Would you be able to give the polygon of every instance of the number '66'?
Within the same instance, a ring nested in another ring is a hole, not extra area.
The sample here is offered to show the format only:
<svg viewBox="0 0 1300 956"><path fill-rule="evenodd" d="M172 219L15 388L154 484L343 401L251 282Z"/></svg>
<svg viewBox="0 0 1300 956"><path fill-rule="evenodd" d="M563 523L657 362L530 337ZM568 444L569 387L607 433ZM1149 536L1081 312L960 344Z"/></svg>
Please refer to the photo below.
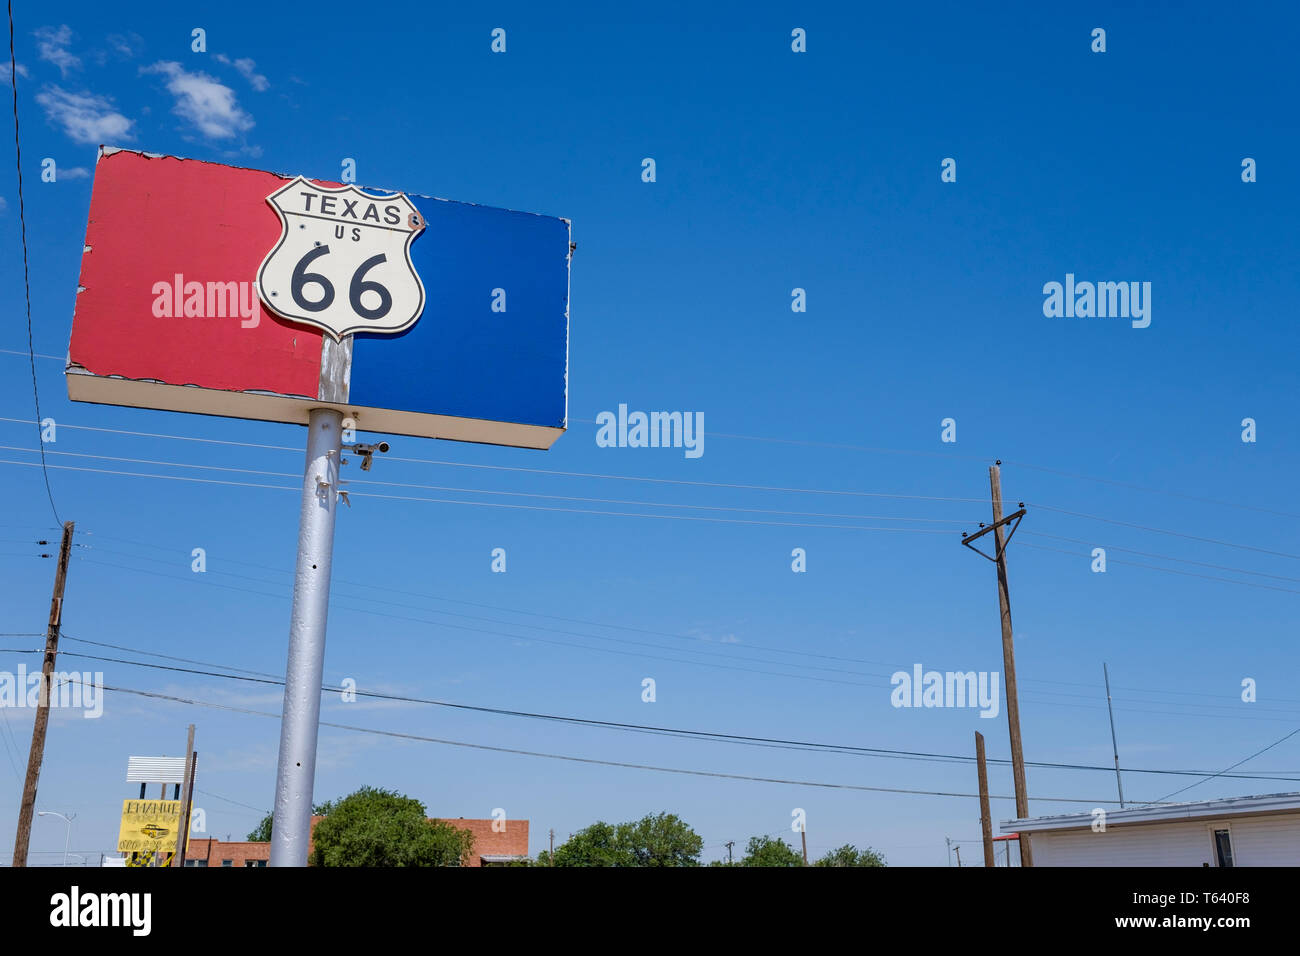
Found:
<svg viewBox="0 0 1300 956"><path fill-rule="evenodd" d="M320 312L330 307L334 300L335 290L329 279L320 273L307 271L308 267L317 259L330 253L329 245L322 245L309 251L299 260L292 274L291 293L294 302L307 312ZM386 261L386 255L381 253L366 259L356 269L349 285L349 302L353 311L362 318L374 320L384 317L392 308L392 296L388 289L379 282L364 279L365 274L373 267ZM322 297L313 303L304 297L303 290L309 284L319 285L322 290ZM378 306L372 309L366 308L361 301L362 294L368 291L376 293L380 300Z"/></svg>

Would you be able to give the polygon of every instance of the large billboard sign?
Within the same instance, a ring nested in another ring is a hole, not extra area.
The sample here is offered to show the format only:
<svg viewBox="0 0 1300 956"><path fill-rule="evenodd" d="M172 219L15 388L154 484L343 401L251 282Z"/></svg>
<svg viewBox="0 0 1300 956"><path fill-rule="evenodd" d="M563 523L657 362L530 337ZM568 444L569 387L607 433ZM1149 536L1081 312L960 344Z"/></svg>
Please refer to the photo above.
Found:
<svg viewBox="0 0 1300 956"><path fill-rule="evenodd" d="M564 219L102 146L96 170L67 366L69 397L75 400L306 425L312 408L335 408L366 431L539 448L548 448L566 428L570 223Z"/></svg>

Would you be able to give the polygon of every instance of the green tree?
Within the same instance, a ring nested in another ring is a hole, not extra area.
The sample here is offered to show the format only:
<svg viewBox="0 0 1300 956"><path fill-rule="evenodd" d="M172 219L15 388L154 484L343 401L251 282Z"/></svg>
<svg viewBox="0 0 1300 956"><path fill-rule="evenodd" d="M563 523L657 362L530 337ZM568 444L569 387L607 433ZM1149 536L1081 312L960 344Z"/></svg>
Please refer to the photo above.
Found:
<svg viewBox="0 0 1300 956"><path fill-rule="evenodd" d="M256 828L249 833L246 839L251 842L270 842L272 833L273 813L268 812ZM326 801L313 807L313 815L318 816L327 815L333 805L333 801Z"/></svg>
<svg viewBox="0 0 1300 956"><path fill-rule="evenodd" d="M745 855L740 862L740 866L755 867L795 867L804 865L802 855L780 839L774 839L768 836L754 836L748 842Z"/></svg>
<svg viewBox="0 0 1300 956"><path fill-rule="evenodd" d="M443 822L428 819L424 805L417 800L390 791L369 787L363 787L352 794L329 805L329 811L315 827L309 866L405 867L414 866L460 866L466 863L473 846L473 834Z"/></svg>
<svg viewBox="0 0 1300 956"><path fill-rule="evenodd" d="M640 820L613 825L600 821L574 834L554 851L553 860L547 850L539 854L537 866L603 866L622 867L697 866L704 840L676 815L662 813L648 815Z"/></svg>
<svg viewBox="0 0 1300 956"><path fill-rule="evenodd" d="M870 848L859 851L852 844L847 844L827 853L813 865L821 867L883 867L887 866L884 856Z"/></svg>
<svg viewBox="0 0 1300 956"><path fill-rule="evenodd" d="M251 842L270 842L271 838L273 817L273 813L267 813L255 829L249 832L246 839Z"/></svg>
<svg viewBox="0 0 1300 956"><path fill-rule="evenodd" d="M632 856L619 841L617 827L602 821L597 822L575 833L555 850L553 858L547 861L551 866L633 866Z"/></svg>
<svg viewBox="0 0 1300 956"><path fill-rule="evenodd" d="M634 866L665 867L697 866L703 847L703 839L675 814L662 813L649 815L636 822L621 824L618 829L618 840L634 860Z"/></svg>

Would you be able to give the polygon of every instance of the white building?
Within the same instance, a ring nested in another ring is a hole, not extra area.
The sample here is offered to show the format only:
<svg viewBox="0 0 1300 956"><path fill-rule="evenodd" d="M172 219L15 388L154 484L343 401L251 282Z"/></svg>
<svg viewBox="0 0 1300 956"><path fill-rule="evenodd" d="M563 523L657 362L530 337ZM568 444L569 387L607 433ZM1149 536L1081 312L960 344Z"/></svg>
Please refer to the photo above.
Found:
<svg viewBox="0 0 1300 956"><path fill-rule="evenodd" d="M1111 810L1003 821L1000 826L1002 833L1029 834L1034 866L1108 866L1113 867L1166 866L1300 866L1300 793L1284 793Z"/></svg>

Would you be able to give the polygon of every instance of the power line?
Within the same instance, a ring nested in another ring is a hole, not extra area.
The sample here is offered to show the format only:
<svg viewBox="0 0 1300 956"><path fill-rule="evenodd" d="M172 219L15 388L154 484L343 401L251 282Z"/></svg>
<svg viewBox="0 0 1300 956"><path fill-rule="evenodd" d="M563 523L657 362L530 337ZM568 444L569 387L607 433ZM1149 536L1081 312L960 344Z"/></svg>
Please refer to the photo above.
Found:
<svg viewBox="0 0 1300 956"><path fill-rule="evenodd" d="M1137 567L1173 574L1256 588L1295 594L1300 594L1300 590L1254 582L1243 581L1152 565L1136 562L1114 560L1107 563L1112 564ZM1068 555L1078 558L1087 556L1061 549L1029 543L1025 543L1024 547Z"/></svg>
<svg viewBox="0 0 1300 956"><path fill-rule="evenodd" d="M1300 554L1296 554L1271 550L1222 540L1193 535L1171 530L1152 527L1089 514L1072 511L1038 503L1031 502L1030 506L1057 513L1098 521L1119 526L1132 528L1152 533L1157 533L1227 547L1267 554L1273 556L1300 560Z"/></svg>
<svg viewBox="0 0 1300 956"><path fill-rule="evenodd" d="M347 731L473 749L604 766L704 777L843 790L968 798L975 798L977 794L900 788L880 787L757 776L640 764L488 745L322 721L320 725ZM279 720L280 714L117 686L103 685L102 689L190 705L207 707ZM1089 800L1074 798L1036 797L1036 801L1048 803L1115 804L1116 800ZM1013 800L1011 796L991 795L990 799Z"/></svg>
<svg viewBox="0 0 1300 956"><path fill-rule="evenodd" d="M546 619L587 626L639 633L698 643L699 637L646 628L563 616L499 605L487 604L381 585L343 579L336 577L333 582L337 585L389 592L427 600L455 604L506 613ZM818 659L905 669L910 665L839 655L832 655L800 650L793 650L773 645L757 644L746 641L742 644L743 648ZM181 546L170 547L106 535L91 530L84 533L93 537L168 553L185 551ZM1198 692L1176 691L1164 691L1147 687L1136 687L1116 685L1116 689L1181 696L1206 697L1223 700L1235 700L1235 696ZM222 562L285 575L293 574L292 570L223 557ZM1024 683L1059 685L1096 689L1093 684L1087 683L1025 678ZM510 626L532 628L532 625L511 621L495 621ZM1280 702L1300 703L1300 699L1271 698ZM419 608L435 614L451 614L434 608ZM1084 699L1095 699L1095 694L1079 695L1063 694ZM1151 703L1183 706L1176 702L1162 701L1145 701ZM375 601L378 603L401 607L412 607L394 602ZM596 635L578 634L574 632L562 631L580 636L599 639ZM849 673L865 673L869 676L884 676L867 672L845 671ZM237 575L228 575L246 580L260 580ZM107 553L128 554L97 548ZM129 555L144 560L152 560L140 555ZM228 574L228 572L208 571L217 574ZM1058 549L1058 553L1073 554ZM249 591L260 595L264 592ZM1128 700L1141 700L1136 697ZM24 636L43 636L38 634Z"/></svg>
<svg viewBox="0 0 1300 956"><path fill-rule="evenodd" d="M903 527L878 527L821 523L763 521L750 519L733 519L701 516L618 512L593 509L558 508L500 502L489 502L396 495L353 491L352 497L424 502L559 513L705 522L757 526L794 527L835 530L948 535L954 533L949 530ZM140 478L145 478L291 491L301 490L287 486L172 475L165 475L50 464L49 468ZM1039 504L1034 506L1052 511L1230 547L1300 560L1300 556L1246 545L1188 535L1163 529L1156 529L1100 517L1057 509ZM1133 562L1114 562L1170 573L1186 575L1233 584L1299 594L1296 590L1181 571ZM35 463L0 460L0 464L38 467ZM1074 553L1027 543L1027 547L1067 554ZM392 484L386 483L357 481L361 484ZM181 467L217 468L219 466L185 466ZM222 470L259 472L248 470L223 468ZM481 493L525 494L487 491ZM928 520L924 519L885 519L890 520ZM641 503L652 507L656 503ZM875 494L862 492L852 494Z"/></svg>
<svg viewBox="0 0 1300 956"><path fill-rule="evenodd" d="M1300 514L1248 505L1242 503L1185 494L1122 481L1072 472L1010 459L1003 459L1003 464L1075 479L1116 486L1145 493L1178 498L1221 507L1227 507L1284 517L1300 519ZM709 437L854 451L882 454L926 456L952 460L975 460L992 463L994 456L966 455L952 453L855 445L851 444L711 432ZM598 424L594 419L570 419L585 424Z"/></svg>
<svg viewBox="0 0 1300 956"><path fill-rule="evenodd" d="M381 585L335 578L335 584L388 592L434 601L594 627L639 633L698 643L699 637L646 628L563 616L499 605L487 604ZM904 669L907 665L840 655L830 655L763 644L755 644L747 641L740 645L746 648L795 656ZM1179 696L1207 697L1218 700L1235 700L1235 696L1183 691L1165 691L1148 687L1136 687L1116 685L1116 689ZM94 537L168 553L185 551L179 546L169 547L105 535L89 530L86 534ZM291 570L223 557L223 562L286 575L293 574ZM1098 689L1088 683L1026 678L1025 683L1056 685ZM496 621L514 627L533 627L522 622ZM1283 703L1300 703L1300 699L1272 698ZM1096 695L1062 694L1085 699L1094 699ZM451 613L431 608L420 608L431 613L442 614ZM1160 701L1144 702L1182 706L1176 702ZM401 607L411 607L393 602L375 601ZM237 575L229 575L246 580L260 580ZM596 635L577 634L580 636L599 639ZM130 555L145 560L151 560L140 555ZM262 594L265 592L250 591L246 593ZM105 551L109 553L127 554L123 552ZM38 633L23 636L43 636ZM217 574L228 574L228 572L210 572ZM1141 702L1140 698L1128 699Z"/></svg>
<svg viewBox="0 0 1300 956"><path fill-rule="evenodd" d="M866 687L884 687L883 683L848 680L810 675L768 671L754 668L663 656L639 651L624 651L578 643L542 638L531 635L515 634L458 624L378 611L372 606L376 604L424 611L428 613L529 629L570 635L592 640L646 647L658 650L668 650L658 645L635 641L620 641L615 638L550 628L514 621L504 621L430 608L426 608L366 597L367 606L361 609L332 599L331 608L365 614L370 617L378 617L411 622L435 627L479 633L503 639L524 639L532 642L623 656L635 656L653 660L662 660L682 664L788 678ZM1214 719L1289 721L1296 711L1292 710L1265 708L1252 708L1287 714L1286 719L1257 716L1189 713L1185 711L1172 712L1124 706L1119 708L1122 712L1181 717L1202 717ZM85 562L113 568L193 583L199 583L193 576L170 575L147 569L128 566L119 562L111 563L82 558ZM770 661L761 658L741 657L740 660L762 663L784 664L804 669L815 669L860 676L884 678L889 675L845 669L826 668L812 665ZM204 585L278 599L282 599L282 595L210 581L205 576ZM1025 697L1027 701L1059 707L1084 707L1090 710L1100 708L1102 704L1068 704L1053 700L1041 700L1035 697ZM1182 707L1215 705L1193 705L1161 700L1144 700L1140 698L1123 698L1127 701ZM702 650L684 649L687 653L731 658L736 655ZM216 574L243 580L257 581L261 580L227 572L209 571L208 575ZM1033 683L1058 684L1086 687L1091 685L1047 680ZM1090 699L1093 695L1063 694L1057 691L1057 696L1063 696ZM683 636L651 631L649 633L690 640ZM434 596L419 595L414 592L398 592L412 594L434 600L448 600ZM599 627L619 627L596 622L582 622ZM504 609L511 613L526 614L534 613L513 609ZM362 600L361 596L341 595L349 600ZM374 587L378 586L347 582L351 586ZM895 666L884 662L864 661L891 667ZM251 565L268 570L279 570L260 565ZM145 560L157 560L138 555L133 556ZM852 661L860 660L853 658L841 658ZM490 608L490 605L473 605ZM397 589L378 588L385 591ZM550 615L538 615L544 617L554 617ZM748 645L758 649L759 645ZM1220 705L1219 710L1228 708Z"/></svg>
<svg viewBox="0 0 1300 956"><path fill-rule="evenodd" d="M974 460L988 462L993 461L990 456L967 455L954 453L906 449L899 449L817 441L813 440L776 438L709 431L709 439L718 438L822 448L858 451L881 454L910 455L941 458L952 460ZM592 419L572 418L571 422L596 425L600 423Z"/></svg>
<svg viewBox="0 0 1300 956"><path fill-rule="evenodd" d="M564 641L549 640L531 635L506 634L498 631L412 617L408 615L388 614L369 608L358 608L332 601L330 605L341 609L434 626L487 634L502 638L523 638L540 643L572 647L606 653L637 656L673 662L743 671L781 677L865 686L879 686L878 684L834 679L801 674L791 674L747 668L634 652L629 652ZM634 641L622 641L611 637L543 627L522 622L485 618L432 608L422 607L358 596L343 594L344 598L358 600L421 611L432 614L487 622L509 627L516 627L570 635L586 639L666 650L660 645ZM889 675L841 668L833 668L816 665L774 661L751 657L739 657L743 660L863 676L883 678ZM134 572L194 583L199 583L190 576L170 575L144 568L132 567L119 562L104 562L81 556L83 562ZM204 580L205 585L281 600L283 595L212 581ZM426 595L357 582L341 581L339 583L349 586L390 590L413 595L431 600L453 600L430 595ZM812 654L816 657L873 664L894 667L886 662ZM684 649L688 653L712 656L738 657L734 651L725 655L714 651ZM260 583L263 579L217 571L208 574L217 574L227 577ZM788 654L800 653L763 645L745 645L753 648ZM607 627L631 630L647 630L590 622L581 622L597 627ZM666 632L646 631L651 633L683 640L692 640L684 635L673 635ZM506 608L507 613L526 614L535 613ZM287 572L260 565L250 565L279 573ZM160 562L142 555L129 555L141 560ZM487 605L477 605L472 602L452 602L484 607L491 607ZM1239 583L1251 586L1248 582L1232 582L1227 579L1221 579L1230 583ZM1166 701L1152 701L1152 703L1170 704ZM551 615L537 615L543 617L556 617ZM557 618L571 621L577 619ZM105 553L116 553L108 549ZM1155 570L1173 570L1155 568ZM1047 681L1042 683L1060 683Z"/></svg>
<svg viewBox="0 0 1300 956"><path fill-rule="evenodd" d="M540 494L395 482L371 481L360 479L351 483L370 486L402 487L470 494L481 494L634 505L640 507L660 507L696 510L778 514L797 516L939 523L961 526L960 520L920 517L865 515L841 515L834 513L798 512L702 505ZM789 493L850 495L898 499L972 502L979 499L931 496L916 496L864 491L838 491L731 483L701 482L633 476L561 471L389 456L388 461L533 473L574 477L638 481ZM371 492L354 492L354 496L554 512L742 524L889 532L909 531L913 533L947 534L952 532L919 528L886 528L798 522L775 522L682 515L662 515L583 509L552 508L506 503L440 499L417 496L387 495ZM1035 503L1035 507L1061 514L1238 549L1297 559L1299 555L1142 525ZM50 453L95 459L229 472L266 476L296 478L297 474L272 472L179 462L166 462L79 453ZM55 468L127 476L291 490L300 489L249 482L231 482L135 472L51 465ZM225 445L295 451L287 446L227 441L63 424L64 428L77 428L146 437L209 442ZM1241 569L1232 569L1256 576L1283 577ZM0 418L0 421L27 423L24 419ZM33 465L27 462L0 461L0 464ZM1167 557L1168 560L1197 564L1186 559ZM26 452L32 449L0 446ZM1171 569L1149 568L1177 573Z"/></svg>
<svg viewBox="0 0 1300 956"><path fill-rule="evenodd" d="M584 472L577 472L390 456L386 461L582 478L637 481L667 484L800 494L842 495L893 499L956 502L981 502L981 499L944 496L923 496L876 492L798 488L736 483L709 482ZM771 524L776 526L821 527L836 529L886 531L909 530L919 533L950 533L923 529L863 528L859 527L787 522L766 522L673 515L651 515L578 509L544 508L494 502L472 502L370 493L353 493L357 497L370 497L445 503L455 503L531 510L594 514L625 517L654 517L681 520L697 520L745 524ZM1300 560L1300 555L1177 532L1064 509L1033 502L1034 507L1066 515L1104 522L1154 533L1165 534L1216 545ZM154 438L195 441L231 446L259 448L298 452L296 447L240 442L66 424L62 427ZM224 483L208 479L187 479L183 477L51 465L58 468L139 477ZM187 467L289 477L297 475L182 463L158 463L176 467ZM696 508L703 510L728 510L709 506L679 505L650 502L628 502L642 506ZM448 489L460 492L560 498L566 497L490 491L482 489ZM442 486L410 485L392 482L356 481L361 484L414 487L437 490ZM285 487L234 482L223 482L234 485L280 488ZM0 417L0 421L27 424L29 420ZM943 522L945 519L899 519L888 517L884 520L910 520ZM131 461L136 460L87 455L83 457ZM0 464L31 465L26 462L0 461ZM596 501L617 499L574 499ZM740 509L755 512L763 509ZM948 523L960 525L955 519Z"/></svg>
<svg viewBox="0 0 1300 956"><path fill-rule="evenodd" d="M548 507L500 502L489 502L393 495L353 491L350 496L356 498L373 498L545 512L703 522L758 526L795 527L820 529L951 535L953 531L917 528L875 527L818 523L783 522L662 514L651 514L584 509ZM153 474L63 465L49 465L50 468L138 478L147 478L301 492L298 488L265 484L183 476ZM0 464L36 467L35 463L0 460Z"/></svg>
<svg viewBox="0 0 1300 956"><path fill-rule="evenodd" d="M65 429L96 432L137 437L158 438L211 444L272 450L301 452L301 449L287 446L254 443L242 441L221 440L194 436L182 436L159 433L153 433L96 426L89 426L66 423L60 423L59 428ZM0 417L0 422L30 424L32 420L6 417Z"/></svg>
<svg viewBox="0 0 1300 956"><path fill-rule="evenodd" d="M47 355L39 353L33 353L26 350L18 350L0 349L0 354L11 354L17 356L26 357L33 356L36 358L53 360L62 362L66 362L66 358L53 355Z"/></svg>
<svg viewBox="0 0 1300 956"><path fill-rule="evenodd" d="M1292 715L1285 717L1269 717L1188 712L1174 712L1131 707L1115 707L1116 712L1147 714L1176 717L1182 720L1190 718L1200 718L1220 721L1226 719L1254 721L1293 723L1296 711L1273 711ZM1084 708L1091 711L1104 710L1104 704L1073 704L1047 700L1040 700L1026 696L1022 699L1039 704L1056 707ZM1154 702L1169 706L1191 706L1164 701Z"/></svg>
<svg viewBox="0 0 1300 956"><path fill-rule="evenodd" d="M1117 486L1146 493L1168 496L1216 506L1233 508L1284 517L1300 519L1300 514L1248 505L1242 503L1191 495L1110 479L1069 472L1024 462L1004 460L1004 464L1076 479Z"/></svg>
<svg viewBox="0 0 1300 956"><path fill-rule="evenodd" d="M429 459L409 458L387 455L385 461L510 472L611 480L623 480L676 485L805 494L971 503L983 503L983 499L943 496L935 496L844 490L815 489L660 478L653 477L565 471ZM79 429L134 436L199 442L223 445L289 451L301 455L301 449L296 447L221 440L156 433L147 433L99 427L83 426L61 423L60 428ZM28 424L30 420L0 417L0 422Z"/></svg>
<svg viewBox="0 0 1300 956"><path fill-rule="evenodd" d="M227 665L180 657L153 652L122 645L92 640L73 636L61 631L62 638L85 644L124 651L178 662L218 668L229 671L253 675L266 678L276 678L274 674L267 672L235 667Z"/></svg>
<svg viewBox="0 0 1300 956"><path fill-rule="evenodd" d="M377 604L420 610L437 615L463 618L476 621L483 621L509 627L518 627L576 636L587 639L662 649L659 645L624 641L599 635L542 627L517 621L508 621L463 614L432 608L426 608L367 597L369 603L365 609L353 607L336 601L331 603L335 608L363 613L368 615L408 621L435 627L448 628L486 634L503 639L526 639L534 642L614 654L635 656L684 664L726 669L772 676L874 687L883 686L882 684L825 678L809 675L774 672L752 668L731 666L695 660L688 660L636 651L620 651L571 642L541 639L531 635L517 635L499 631L453 624L443 621L434 621L405 615L387 614L376 610L370 605ZM490 605L457 601L434 595L430 595L356 582L343 582L350 586L387 590L431 600L459 603L517 614L576 622L596 627L608 627L623 630L639 631L684 640L694 640L694 638L641 628L633 628L543 614L514 608L494 608ZM1203 717L1211 719L1282 720L1289 722L1296 712L1292 710L1263 708L1270 711L1288 715L1284 718L1217 714L1200 714L1183 711L1173 712L1126 706L1119 709L1125 712L1181 717ZM126 570L195 583L191 576L175 576L116 563L108 564L83 558L91 563L114 567L119 570ZM877 673L821 667L813 665L787 663L787 666L883 678L887 675ZM205 576L204 583L211 586L280 599L280 595L208 581ZM1067 704L1052 700L1042 701L1037 698L1025 698L1035 702L1060 707L1085 707L1090 710L1098 708L1102 705ZM1126 698L1127 701L1153 703L1158 705L1184 707L1208 705L1191 705L1163 700L1144 700L1140 698ZM872 661L855 658L836 657L832 655L810 655L816 657L867 663L891 667L896 667L886 662ZM284 574L289 572L263 565L249 562L231 561L235 563ZM1040 680L1034 683L1087 687L1092 685L1075 682ZM764 645L744 645L748 647L790 654L800 653ZM687 653L714 656L734 656L734 653L725 655L710 651L687 649ZM218 571L208 573L253 581L262 580ZM140 542L126 541L131 544L165 551L169 549ZM763 663L785 663L750 657L740 659ZM1090 699L1093 695L1063 694L1063 696ZM131 555L144 560L157 560L138 555ZM1219 695L1200 694L1191 696L1214 697ZM350 599L362 599L358 596L342 595ZM1226 706L1220 705L1214 709L1225 710ZM109 540L126 540L110 538Z"/></svg>
<svg viewBox="0 0 1300 956"><path fill-rule="evenodd" d="M579 632L535 624L467 614L341 593L343 598L369 601L376 604L508 627L515 627L631 646L647 647L657 650L672 650L660 644ZM794 666L799 668L860 676L883 678L890 675L828 666L796 663L755 657L735 651L725 652L701 649L683 649L686 653L781 666ZM235 575L228 572L208 572L245 580L258 580L242 575ZM140 560L164 562L138 555L126 555ZM438 622L425 622L439 626L456 626ZM523 636L493 632L504 637ZM110 550L106 550L101 553L122 554ZM367 585L352 585L348 586L365 587ZM683 636L682 640L694 640Z"/></svg>
<svg viewBox="0 0 1300 956"><path fill-rule="evenodd" d="M19 208L21 244L22 248L28 351L37 429L40 444L41 464L48 499L56 524L62 524L55 505L50 484L48 471L45 466L44 440L41 431L42 416L40 410L35 361L34 342L32 326L28 251L27 247L19 123L14 19L11 0L8 4L9 44L11 59L11 83L16 157L17 189Z"/></svg>
<svg viewBox="0 0 1300 956"><path fill-rule="evenodd" d="M974 521L962 522L956 519L789 511L680 503L541 494L535 493L360 479L349 479L348 485L396 487L470 494L481 494L569 501L669 508L810 517L867 520L903 521L952 525L951 531L970 525ZM56 451L49 454L71 457L168 467L220 471L270 477L297 478L296 474L202 464ZM0 445L0 450L29 452L33 450L19 446Z"/></svg>
<svg viewBox="0 0 1300 956"><path fill-rule="evenodd" d="M1017 460L1003 459L1004 464L1070 478L1115 486L1142 492L1277 516L1300 519L1300 514L1150 487L1138 484L1067 471ZM898 449L808 440L709 432L712 437L883 454L912 455L957 460L991 461L993 456L965 455L909 449ZM297 447L221 440L75 425L60 425L64 427L134 436L201 442L287 451L301 453ZM467 467L500 467L393 457L385 460L418 463L456 465ZM566 474L578 477L638 479L634 476L611 476L556 472L539 469L532 470L546 474ZM28 356L28 351L0 349L0 354ZM60 356L36 354L37 358L65 362L65 358ZM596 424L593 419L570 419L573 423ZM0 421L27 423L22 419L0 418ZM980 501L980 499L935 499L946 500ZM800 489L782 489L796 492ZM658 479L672 483L669 479Z"/></svg>
<svg viewBox="0 0 1300 956"><path fill-rule="evenodd" d="M1088 546L1092 545L1104 548L1108 551L1114 551L1214 569L1296 583L1300 583L1300 578L1277 575L1229 566L1215 564L1110 545L1101 545L1094 541L1090 541L1046 533L1026 530L1022 534L1037 537L1051 539Z"/></svg>
<svg viewBox="0 0 1300 956"><path fill-rule="evenodd" d="M444 602L505 613L558 621L592 627L647 634L686 642L699 643L698 637L651 629L569 617L510 607L460 600L438 595L336 578L336 585L402 594L428 601ZM550 628L546 628L524 622L457 614L449 611L366 597L366 601L376 604L419 610L434 614L503 625L570 635L597 640L614 640L605 636ZM744 642L739 648L779 653L799 657L872 665L905 670L910 666L876 660L792 650L772 645ZM1154 690L1150 688L1116 687L1121 690L1148 692L1179 696L1206 697L1217 700L1235 700L1235 697L1213 694ZM807 669L822 670L853 675L884 678L885 674L848 669L821 667L814 665L792 663L787 665ZM89 532L95 537L164 552L183 550L178 547L171 548ZM280 574L289 575L291 571L262 564L222 558L230 563ZM1093 688L1091 684L1048 680L1026 679L1027 683ZM1127 701L1184 707L1189 705L1163 700L1147 700L1136 698L1123 698ZM686 649L688 653L722 657L736 657L736 651L725 654L702 650ZM1139 708L1123 707L1122 711L1176 716L1175 712L1153 711ZM159 560L106 549L97 549L104 553L125 555L159 563L168 563ZM1093 700L1097 694L1074 694L1055 692L1053 696L1062 696ZM254 581L261 580L242 575L236 575L219 571L211 571L207 573ZM439 627L443 622L427 621L403 616L399 618ZM1251 708L1291 715L1296 714L1295 710L1264 708ZM750 657L739 658L764 663L785 663ZM637 642L625 642L659 649L660 645ZM1300 703L1300 700L1277 698L1280 703ZM1242 717L1234 715L1231 719L1270 719L1274 718ZM1045 701L1052 706L1082 706L1061 704L1055 701ZM342 597L358 600L362 597L341 593ZM190 581L190 577L161 576ZM268 596L264 592L250 590L246 592ZM1220 710L1229 709L1227 704L1215 706ZM490 632L501 637L513 636L497 632ZM1025 698L1040 703L1045 703L1035 698ZM139 568L144 573L156 573ZM804 675L774 675L797 677ZM881 686L874 683L862 686ZM1195 714L1188 714L1184 716L1202 716ZM1221 714L1205 716L1226 716Z"/></svg>
<svg viewBox="0 0 1300 956"><path fill-rule="evenodd" d="M428 600L594 627L639 633L699 644L700 637L633 626L548 614L536 611L469 601L335 577L333 584L389 592ZM891 667L898 666L881 661L797 650L745 641L741 646L750 649L826 660ZM178 547L168 547L125 539L89 531L89 536L169 553L180 553L186 549ZM286 575L294 574L292 570L223 557L223 562ZM512 621L500 623L521 627L532 626ZM426 608L431 613L449 614L432 608ZM91 550L102 550L106 553L122 553L98 549L91 545ZM150 560L140 555L129 555L144 560ZM262 580L239 576L247 580ZM595 635L578 635L595 638ZM210 571L207 573L228 574Z"/></svg>
<svg viewBox="0 0 1300 956"><path fill-rule="evenodd" d="M858 686L881 686L864 682L811 675L775 672L752 668L658 655L637 651L628 651L539 637L532 635L509 634L494 630L382 612L369 607L355 607L332 601L330 607L352 611L369 616L409 621L437 627L490 635L494 637L576 648L586 651L624 656L633 656L690 665L810 681ZM278 598L282 596L215 583L207 585ZM182 580L187 579L139 568L124 568L131 571ZM582 634L576 636L597 640L612 641L616 639ZM91 559L82 559L88 563L105 564ZM428 609L428 613L452 614ZM106 564L111 567L123 567L119 565Z"/></svg>
<svg viewBox="0 0 1300 956"><path fill-rule="evenodd" d="M435 699L353 689L346 691L359 697L397 702L423 704L467 711L601 728L724 742L775 746L779 748L822 751L854 755L916 759L937 762L973 763L975 758L968 755L934 753L736 734L594 719L444 701ZM249 677L70 652L64 652L66 656L225 679L282 686L285 681L271 676ZM1027 766L1042 768L1110 772L1114 769L1108 766L1047 762L1027 762ZM1198 776L1205 771L1128 768L1133 773ZM1257 775L1234 775L1242 779L1264 779L1298 781L1296 777ZM135 653L165 658L169 656L118 645L105 645ZM322 685L321 692L345 694L342 688ZM988 763L1004 765L1011 761L1001 758L989 758ZM65 635L70 639L84 643L96 644L101 643ZM208 664L228 670L244 670L218 664Z"/></svg>
<svg viewBox="0 0 1300 956"><path fill-rule="evenodd" d="M213 792L202 790L196 787L195 791L214 798L264 815L270 812L264 808L260 808L213 793Z"/></svg>
<svg viewBox="0 0 1300 956"><path fill-rule="evenodd" d="M4 731L3 735L5 750L16 780L22 781L23 777L18 768L15 756L17 745L8 721L7 707L0 706L0 716Z"/></svg>
<svg viewBox="0 0 1300 956"><path fill-rule="evenodd" d="M1230 771L1291 738L1300 733L1300 728L1296 728L1284 736L1219 772L1206 776L1203 780L1197 781L1171 793L1150 804L1143 804L1149 806L1167 800L1169 796L1173 796L1184 792L1217 777L1225 776Z"/></svg>

